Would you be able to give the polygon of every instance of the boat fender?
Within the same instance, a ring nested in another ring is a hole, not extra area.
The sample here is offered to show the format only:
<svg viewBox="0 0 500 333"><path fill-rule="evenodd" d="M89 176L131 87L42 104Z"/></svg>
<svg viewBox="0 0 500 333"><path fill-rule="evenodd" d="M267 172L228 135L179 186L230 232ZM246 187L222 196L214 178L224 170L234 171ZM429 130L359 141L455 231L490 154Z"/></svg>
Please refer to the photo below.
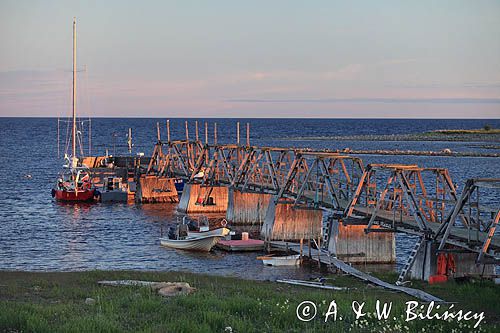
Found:
<svg viewBox="0 0 500 333"><path fill-rule="evenodd" d="M94 194L94 198L98 199L99 201L101 198L101 192L99 190L95 190Z"/></svg>
<svg viewBox="0 0 500 333"><path fill-rule="evenodd" d="M52 189L51 192L52 197L55 197L56 191L55 189Z"/></svg>

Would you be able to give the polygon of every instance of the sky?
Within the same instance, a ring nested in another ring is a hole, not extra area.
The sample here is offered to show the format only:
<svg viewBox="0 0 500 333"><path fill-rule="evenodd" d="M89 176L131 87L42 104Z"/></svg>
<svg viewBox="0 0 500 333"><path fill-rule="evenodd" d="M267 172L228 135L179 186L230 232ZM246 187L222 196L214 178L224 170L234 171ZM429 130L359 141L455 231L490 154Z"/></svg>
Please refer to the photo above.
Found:
<svg viewBox="0 0 500 333"><path fill-rule="evenodd" d="M500 1L276 1L126 1L20 1L0 0L0 116L65 116L71 114L72 20L77 17L77 111L81 116L110 117L233 117L404 118L500 118Z"/></svg>

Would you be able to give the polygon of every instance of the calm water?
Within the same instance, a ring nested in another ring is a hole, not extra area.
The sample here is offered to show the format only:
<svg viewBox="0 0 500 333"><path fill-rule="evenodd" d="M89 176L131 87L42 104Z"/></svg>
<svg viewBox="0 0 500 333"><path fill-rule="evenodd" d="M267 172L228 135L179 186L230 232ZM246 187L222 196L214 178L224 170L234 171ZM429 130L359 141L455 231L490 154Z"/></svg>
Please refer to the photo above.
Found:
<svg viewBox="0 0 500 333"><path fill-rule="evenodd" d="M55 203L49 193L62 163L57 158L57 120L47 118L0 118L0 227L0 269L47 270L130 269L145 270L178 270L263 279L282 277L305 277L316 274L315 267L278 269L265 267L254 259L256 254L229 254L218 251L207 254L186 253L159 247L158 239L163 228L177 219L176 206L171 204L141 205L113 204L72 205ZM392 134L417 133L434 129L479 128L487 124L500 129L500 120L379 120L319 119L305 120L283 119L241 119L242 124L249 121L251 125L251 143L256 145L301 146L314 148L393 149L438 150L449 148L456 151L469 150L482 143L426 142L364 142L312 140L302 141L296 138L370 134ZM126 134L129 127L133 130L134 153L143 152L147 155L151 154L156 135L156 121L162 123L162 135L166 135L163 119L101 119L92 121L92 154L104 154L106 149L115 154L126 154ZM448 167L455 182L461 185L464 179L475 177L498 177L500 173L499 158L418 157L414 156L371 156L362 156L365 163L414 163L424 166ZM235 142L236 119L212 119L218 123L219 143ZM184 139L184 119L172 119L171 124L172 138ZM398 260L404 260L408 250L408 239L398 235ZM25 178L25 174L32 174L32 179ZM194 121L189 131L194 132ZM63 125L60 132L66 133ZM66 135L61 135L62 144Z"/></svg>

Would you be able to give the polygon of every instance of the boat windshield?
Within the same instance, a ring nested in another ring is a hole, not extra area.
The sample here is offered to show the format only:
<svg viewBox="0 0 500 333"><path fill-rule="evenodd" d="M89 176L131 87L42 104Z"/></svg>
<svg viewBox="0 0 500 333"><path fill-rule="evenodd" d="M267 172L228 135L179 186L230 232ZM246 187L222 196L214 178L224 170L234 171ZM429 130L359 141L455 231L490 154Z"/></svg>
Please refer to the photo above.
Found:
<svg viewBox="0 0 500 333"><path fill-rule="evenodd" d="M66 168L61 172L57 181L57 188L63 190L76 190L74 189L83 190L90 189L92 180L90 170L87 168L80 167L78 168Z"/></svg>

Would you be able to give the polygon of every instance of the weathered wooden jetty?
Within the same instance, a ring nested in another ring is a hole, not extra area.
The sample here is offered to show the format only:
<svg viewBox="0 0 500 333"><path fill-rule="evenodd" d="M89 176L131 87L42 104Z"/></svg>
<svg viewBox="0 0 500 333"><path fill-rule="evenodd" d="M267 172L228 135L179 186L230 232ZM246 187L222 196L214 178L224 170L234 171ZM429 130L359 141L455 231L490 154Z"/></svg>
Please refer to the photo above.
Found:
<svg viewBox="0 0 500 333"><path fill-rule="evenodd" d="M228 220L235 224L261 224L261 236L265 241L288 240L301 244L315 242L319 250L325 251L338 260L353 263L395 263L395 233L405 233L417 236L414 248L399 278L400 283L408 276L427 280L436 273L437 256L442 253L452 253L457 263L457 274L491 273L498 259L496 254L500 248L500 240L495 232L500 218L499 201L500 179L469 179L459 194L448 172L445 168L427 168L416 165L390 164L370 164L365 166L360 158L346 153L289 148L251 146L248 124L246 143L240 143L240 127L238 122L236 144L218 144L216 124L213 131L213 140L209 143L208 126L205 122L204 140L199 136L200 132L196 121L194 138L190 137L186 121L186 137L182 140L171 140L169 124L167 120L167 141L161 141L159 123L157 127L157 141L147 167L135 175L140 189L148 179L150 202L164 195L171 198L178 196L172 183L181 178L186 183L177 209L186 213L225 213Z"/></svg>

